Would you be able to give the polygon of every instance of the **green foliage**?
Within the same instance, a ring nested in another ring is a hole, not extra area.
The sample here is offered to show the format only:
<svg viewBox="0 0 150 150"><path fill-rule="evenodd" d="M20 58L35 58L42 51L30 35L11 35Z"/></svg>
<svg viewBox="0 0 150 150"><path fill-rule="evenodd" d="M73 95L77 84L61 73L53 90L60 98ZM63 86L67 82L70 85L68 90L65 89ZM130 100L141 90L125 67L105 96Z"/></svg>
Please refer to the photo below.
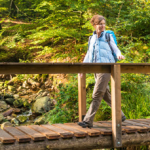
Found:
<svg viewBox="0 0 150 150"><path fill-rule="evenodd" d="M45 119L46 117L46 122L48 122L52 124L55 123L63 123L76 121L78 118L78 89L77 80L77 76L73 76L73 77L70 82L64 85L60 84L58 88L59 92L54 94L56 95L57 104L55 106L55 108L47 113Z"/></svg>
<svg viewBox="0 0 150 150"><path fill-rule="evenodd" d="M99 1L95 0L89 0L85 1L79 0L36 0L15 0L15 4L18 8L17 13L12 16L14 20L10 20L10 22L5 22L6 18L10 17L10 0L0 0L0 17L3 18L0 22L2 29L0 32L0 61L27 62L82 62L87 50L88 40L88 36L91 35L94 30L89 21L94 14L100 14L106 17L107 24L106 29L114 31L117 37L119 47L126 59L118 62L123 63L144 63L150 62L150 32L149 28L150 24L150 2L145 0L134 0L130 1L120 0L108 0L110 1L103 0ZM149 111L149 76L144 74L123 74L122 77L121 89L122 93L122 108L128 118L145 118L150 116ZM47 120L52 123L73 121L77 119L77 76L70 78L71 82L59 86L59 91L56 95L57 104L54 110L50 111L47 115ZM95 81L93 74L87 74L86 86L87 94L87 109L88 109L92 99L92 93ZM103 120L111 118L110 108L103 100L96 116L96 120ZM35 79L39 80L41 78L45 79L45 76L40 77L39 75L35 75ZM18 75L19 80L24 80L25 76L23 75ZM23 21L17 24L12 21Z"/></svg>
<svg viewBox="0 0 150 150"><path fill-rule="evenodd" d="M9 0L5 0L4 2L4 0L0 0L0 18L1 18L7 14L8 13L9 5Z"/></svg>
<svg viewBox="0 0 150 150"><path fill-rule="evenodd" d="M148 116L150 116L149 110L150 106L149 104L150 102L150 98L149 92L150 88L149 83L150 79L149 75L139 74L123 74L122 77L121 87L122 97L122 109L127 117L127 118L132 119L145 118Z"/></svg>
<svg viewBox="0 0 150 150"><path fill-rule="evenodd" d="M108 107L108 105L103 99L101 103L101 104L95 116L94 121L98 121L109 120L111 119L111 109L109 105Z"/></svg>

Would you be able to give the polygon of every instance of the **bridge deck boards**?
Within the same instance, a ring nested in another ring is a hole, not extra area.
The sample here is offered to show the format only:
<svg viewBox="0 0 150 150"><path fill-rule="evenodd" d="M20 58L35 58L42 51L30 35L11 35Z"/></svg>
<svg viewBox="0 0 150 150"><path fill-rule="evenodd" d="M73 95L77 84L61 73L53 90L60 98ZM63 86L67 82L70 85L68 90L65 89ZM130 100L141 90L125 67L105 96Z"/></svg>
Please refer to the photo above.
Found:
<svg viewBox="0 0 150 150"><path fill-rule="evenodd" d="M101 132L100 131L93 128L89 129L90 128L83 128L78 125L76 124L78 123L66 123L66 125L79 130L85 132L90 136L97 136L101 134Z"/></svg>
<svg viewBox="0 0 150 150"><path fill-rule="evenodd" d="M70 132L63 129L61 129L52 125L40 125L43 127L53 131L57 133L63 138L72 138L74 135Z"/></svg>
<svg viewBox="0 0 150 150"><path fill-rule="evenodd" d="M17 140L16 139L6 132L4 130L0 129L0 141L3 143L13 143Z"/></svg>
<svg viewBox="0 0 150 150"><path fill-rule="evenodd" d="M39 132L45 136L46 136L47 139L59 139L60 137L61 136L57 133L53 131L51 131L38 125L32 125L28 126L28 127L33 129L38 132Z"/></svg>
<svg viewBox="0 0 150 150"><path fill-rule="evenodd" d="M5 127L4 130L0 129L0 139L1 143L15 143L15 141L22 142L38 141L45 140L46 138L50 140L63 138L82 137L90 136L91 137L102 135L112 135L112 122L110 121L97 121L99 122L94 122L93 126L94 127L90 129L88 128L84 128L80 127L77 123L71 123L47 125L31 125L27 126L9 127ZM137 132L142 133L146 133L150 131L150 119L141 119L133 120L135 119L132 119L122 122L122 134L127 133L127 134L131 134L131 133L136 135Z"/></svg>
<svg viewBox="0 0 150 150"><path fill-rule="evenodd" d="M30 137L16 128L14 127L5 127L4 130L11 135L19 142L28 142L32 139Z"/></svg>
<svg viewBox="0 0 150 150"><path fill-rule="evenodd" d="M66 130L74 134L75 137L83 137L87 136L87 133L76 129L66 125L62 124L54 124L54 126L55 126L62 129Z"/></svg>
<svg viewBox="0 0 150 150"><path fill-rule="evenodd" d="M41 134L41 133L34 130L26 126L17 126L19 127L15 127L26 134L30 137L31 137L33 141L38 141L45 140L46 136Z"/></svg>

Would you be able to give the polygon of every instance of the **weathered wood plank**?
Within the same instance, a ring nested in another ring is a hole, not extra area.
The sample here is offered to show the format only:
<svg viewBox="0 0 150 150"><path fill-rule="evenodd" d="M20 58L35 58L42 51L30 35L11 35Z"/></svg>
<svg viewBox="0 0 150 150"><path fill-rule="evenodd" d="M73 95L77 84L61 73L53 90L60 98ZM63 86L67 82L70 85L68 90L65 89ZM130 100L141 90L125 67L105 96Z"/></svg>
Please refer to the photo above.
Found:
<svg viewBox="0 0 150 150"><path fill-rule="evenodd" d="M150 122L150 119L146 119L144 120Z"/></svg>
<svg viewBox="0 0 150 150"><path fill-rule="evenodd" d="M32 137L30 138L34 141L38 141L45 140L46 137L40 133L26 126L17 126L19 127L15 127L26 134L30 137Z"/></svg>
<svg viewBox="0 0 150 150"><path fill-rule="evenodd" d="M94 122L93 125L95 126L92 128L100 131L102 135L112 135L112 128L101 124L97 122Z"/></svg>
<svg viewBox="0 0 150 150"><path fill-rule="evenodd" d="M125 123L129 123L133 125L138 126L145 127L150 130L150 126L136 122L134 121L126 120Z"/></svg>
<svg viewBox="0 0 150 150"><path fill-rule="evenodd" d="M110 126L105 126L107 125L97 122L93 122L94 127L98 127L96 126L101 127L103 127L107 129L112 131L112 127ZM111 125L111 123L109 124Z"/></svg>
<svg viewBox="0 0 150 150"><path fill-rule="evenodd" d="M111 65L114 65L111 63L104 63L106 64L98 63L95 64L91 63L0 63L0 74L43 74L47 73L51 74L58 73L56 74L63 73L96 73L100 72L105 73L110 73L111 69Z"/></svg>
<svg viewBox="0 0 150 150"><path fill-rule="evenodd" d="M124 127L135 129L133 130L137 130L137 132L143 133L144 132L148 132L150 130L148 128L139 126L131 125L133 126L126 126Z"/></svg>
<svg viewBox="0 0 150 150"><path fill-rule="evenodd" d="M5 130L0 129L0 141L3 143L13 143L17 140L11 136L11 135L4 131Z"/></svg>
<svg viewBox="0 0 150 150"><path fill-rule="evenodd" d="M147 63L136 64L131 63L127 64L123 64L125 65L121 64L121 73L150 73L150 64L149 63L145 64Z"/></svg>
<svg viewBox="0 0 150 150"><path fill-rule="evenodd" d="M45 128L53 131L57 133L62 137L60 138L71 138L75 135L70 132L63 129L58 128L52 125L39 125Z"/></svg>
<svg viewBox="0 0 150 150"><path fill-rule="evenodd" d="M66 125L79 130L85 132L90 136L97 136L101 134L102 133L98 130L91 128L92 129L87 128L83 128L76 123L65 123L65 125Z"/></svg>
<svg viewBox="0 0 150 150"><path fill-rule="evenodd" d="M139 119L133 120L135 119L130 119L130 121L136 122L142 124L150 126L150 122L148 121L145 120L147 119Z"/></svg>
<svg viewBox="0 0 150 150"><path fill-rule="evenodd" d="M33 74L58 73L97 73L101 72L102 73L110 73L111 71L111 66L115 64L112 63L0 63L1 71L0 69L0 74L13 74L11 73L18 74ZM121 67L121 73L150 73L150 64L148 63L118 63L114 65L120 65Z"/></svg>
<svg viewBox="0 0 150 150"><path fill-rule="evenodd" d="M108 123L112 125L112 122L110 121L98 121L98 123L103 123L101 124L106 123L108 124ZM133 124L130 123L122 122L122 126L131 125Z"/></svg>
<svg viewBox="0 0 150 150"><path fill-rule="evenodd" d="M66 130L74 134L74 136L79 137L83 137L87 136L87 133L76 129L71 127L64 124L54 124L52 125L62 129Z"/></svg>
<svg viewBox="0 0 150 150"><path fill-rule="evenodd" d="M47 139L59 139L60 137L60 135L53 131L51 131L38 125L29 125L28 127L33 129L38 132L39 132L45 136L46 136Z"/></svg>
<svg viewBox="0 0 150 150"><path fill-rule="evenodd" d="M78 107L79 109L78 108L79 112L79 121L82 121L84 116L85 116L86 112L86 74L84 73L81 78L80 74L78 74Z"/></svg>
<svg viewBox="0 0 150 150"><path fill-rule="evenodd" d="M149 131L148 130L148 128L146 127L137 126L135 125L124 122L123 121L124 126L122 126L122 133L126 132L127 133L131 133L140 132L141 133ZM111 127L111 125L112 127L111 122L105 122L101 121L98 123L102 123L100 124L105 125Z"/></svg>
<svg viewBox="0 0 150 150"><path fill-rule="evenodd" d="M4 130L11 135L19 142L27 142L31 141L31 138L27 135L16 128L14 127L5 127Z"/></svg>
<svg viewBox="0 0 150 150"><path fill-rule="evenodd" d="M129 126L122 126L122 130L123 130L127 133L132 134L130 133L134 133L138 131L138 129L127 127Z"/></svg>
<svg viewBox="0 0 150 150"><path fill-rule="evenodd" d="M99 121L98 124L112 128L112 123L110 122L105 121L103 122L104 121ZM126 128L124 128L122 125L122 134L126 132L126 131L125 129L128 129ZM133 133L136 131L133 132L131 128L130 130L132 131L129 131L131 132L127 131L129 133Z"/></svg>
<svg viewBox="0 0 150 150"><path fill-rule="evenodd" d="M142 121L141 124L142 122L149 123L150 125L150 119L136 119Z"/></svg>
<svg viewBox="0 0 150 150"><path fill-rule="evenodd" d="M120 65L113 65L115 66L111 66L111 94L112 100L111 104L112 110L112 134L114 147L121 147L122 145L121 136L122 138L121 122L122 124L121 117L121 80L120 78L121 74L120 74L121 72Z"/></svg>

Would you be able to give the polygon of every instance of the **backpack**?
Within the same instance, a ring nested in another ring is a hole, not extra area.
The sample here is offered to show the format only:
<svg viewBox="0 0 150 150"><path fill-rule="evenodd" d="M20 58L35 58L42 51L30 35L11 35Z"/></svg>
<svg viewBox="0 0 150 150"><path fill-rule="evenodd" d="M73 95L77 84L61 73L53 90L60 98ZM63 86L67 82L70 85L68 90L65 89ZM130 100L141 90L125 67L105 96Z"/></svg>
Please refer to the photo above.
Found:
<svg viewBox="0 0 150 150"><path fill-rule="evenodd" d="M107 30L106 33L108 33L112 35L114 40L117 46L117 40L115 35L113 31L109 30Z"/></svg>
<svg viewBox="0 0 150 150"><path fill-rule="evenodd" d="M115 35L113 31L109 30L107 30L105 35L106 37L106 39L112 52L112 54L114 57L116 63L118 61L117 57L112 48L110 44L110 33L113 37L114 41L116 44L117 46L117 40ZM92 37L93 36L89 36L88 44L88 48L89 50L90 41Z"/></svg>
<svg viewBox="0 0 150 150"><path fill-rule="evenodd" d="M110 44L110 33L106 32L105 37L106 35L106 39L110 48L112 52L113 57L114 55L115 62L119 61L118 60L116 54L115 54L113 49ZM113 32L113 31L112 30L112 32ZM114 34L114 36L115 36L115 35ZM114 41L115 41L115 40L114 39ZM117 45L117 44L116 43L116 45Z"/></svg>

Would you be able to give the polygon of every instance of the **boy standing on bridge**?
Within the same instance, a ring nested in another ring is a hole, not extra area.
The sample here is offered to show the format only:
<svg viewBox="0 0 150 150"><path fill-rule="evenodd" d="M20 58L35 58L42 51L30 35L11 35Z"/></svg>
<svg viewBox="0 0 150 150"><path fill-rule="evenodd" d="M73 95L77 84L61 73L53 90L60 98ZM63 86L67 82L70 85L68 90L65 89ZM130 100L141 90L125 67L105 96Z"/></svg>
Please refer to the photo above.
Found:
<svg viewBox="0 0 150 150"><path fill-rule="evenodd" d="M104 17L100 15L94 15L91 20L91 23L95 29L92 36L91 37L89 43L89 48L87 53L85 57L83 62L88 63L115 63L115 55L119 60L124 59L124 57L121 53L116 44L112 35L111 34L107 34L107 31L105 31L105 25L106 21ZM82 122L78 122L78 125L82 126L84 128L89 127L89 128L93 127L93 123L94 117L100 105L102 99L104 99L110 107L111 105L111 95L109 89L108 83L110 79L110 73L95 73L95 84L92 98L93 100L88 111L85 116L83 121ZM121 112L122 117L122 121L125 121L126 118L123 112ZM109 41L108 39L107 35L108 37L109 35ZM82 77L81 73L80 76Z"/></svg>

